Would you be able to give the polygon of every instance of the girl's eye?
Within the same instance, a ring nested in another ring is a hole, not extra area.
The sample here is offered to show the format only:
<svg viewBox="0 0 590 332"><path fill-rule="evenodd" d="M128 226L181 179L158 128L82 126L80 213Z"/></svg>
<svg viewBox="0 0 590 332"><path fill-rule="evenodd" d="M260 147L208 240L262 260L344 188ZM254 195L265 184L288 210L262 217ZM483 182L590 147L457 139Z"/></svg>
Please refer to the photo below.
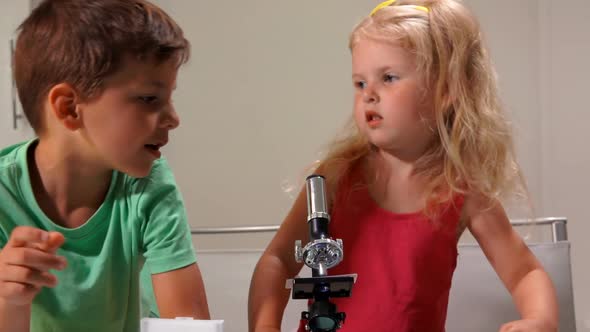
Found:
<svg viewBox="0 0 590 332"><path fill-rule="evenodd" d="M385 74L383 78L384 82L391 82L395 81L399 79L400 78L392 74Z"/></svg>

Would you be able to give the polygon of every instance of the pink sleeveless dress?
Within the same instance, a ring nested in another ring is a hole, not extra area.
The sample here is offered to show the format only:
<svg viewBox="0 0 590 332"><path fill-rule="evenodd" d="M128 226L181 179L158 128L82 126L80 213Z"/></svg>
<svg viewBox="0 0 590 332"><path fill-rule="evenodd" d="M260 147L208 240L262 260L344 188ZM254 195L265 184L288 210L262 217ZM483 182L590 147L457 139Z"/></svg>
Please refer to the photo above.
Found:
<svg viewBox="0 0 590 332"><path fill-rule="evenodd" d="M436 220L431 220L421 213L411 213L405 214L393 213L382 208L373 200L365 186L352 188L343 182L333 205L329 229L332 239L343 239L344 259L340 264L328 271L329 275L357 273L358 277L350 298L335 298L329 299L337 305L338 312L346 312L346 319L339 332L444 332L450 287L458 256L456 232L464 199L458 196L454 202L442 207ZM298 331L305 332L303 321Z"/></svg>

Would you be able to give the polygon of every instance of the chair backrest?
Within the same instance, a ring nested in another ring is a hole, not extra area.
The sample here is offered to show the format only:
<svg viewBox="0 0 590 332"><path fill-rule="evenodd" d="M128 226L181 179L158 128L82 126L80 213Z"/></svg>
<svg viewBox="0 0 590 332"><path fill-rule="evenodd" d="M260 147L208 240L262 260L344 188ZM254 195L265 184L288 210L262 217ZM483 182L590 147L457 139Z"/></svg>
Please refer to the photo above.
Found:
<svg viewBox="0 0 590 332"><path fill-rule="evenodd" d="M519 316L508 292L503 285L487 260L480 247L476 245L460 245L459 250L459 256L458 265L454 275L450 297L446 328L453 332L490 331L497 331L502 324L519 318ZM530 244L529 247L542 264L552 279L556 288L560 313L559 332L576 332L570 260L570 244L566 241L553 243Z"/></svg>
<svg viewBox="0 0 590 332"><path fill-rule="evenodd" d="M248 293L252 274L256 264L264 250L235 251L231 250L207 250L197 252L198 263L202 273L211 313L212 319L224 320L223 332L242 332L247 330L248 323L247 312ZM282 331L290 331L296 328L302 311L306 309L306 300L290 300L283 319ZM307 274L302 271L302 276Z"/></svg>
<svg viewBox="0 0 590 332"><path fill-rule="evenodd" d="M247 331L248 324L247 309L248 295L251 277L257 262L264 250L233 251L215 250L197 252L197 259L203 278L212 319L224 320L224 332L240 332Z"/></svg>

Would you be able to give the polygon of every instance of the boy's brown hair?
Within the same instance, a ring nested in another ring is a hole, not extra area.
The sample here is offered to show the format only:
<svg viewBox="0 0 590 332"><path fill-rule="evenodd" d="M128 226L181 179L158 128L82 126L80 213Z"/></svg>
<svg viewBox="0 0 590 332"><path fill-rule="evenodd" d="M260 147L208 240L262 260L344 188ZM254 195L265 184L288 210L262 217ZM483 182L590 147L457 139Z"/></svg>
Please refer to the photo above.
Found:
<svg viewBox="0 0 590 332"><path fill-rule="evenodd" d="M38 133L42 130L42 103L50 89L58 83L69 83L83 99L89 99L102 93L104 80L120 69L126 55L138 60L154 59L158 63L173 59L180 65L189 59L190 44L185 38L181 29L163 10L145 0L46 0L39 5L19 27L14 59L14 75L21 103L25 114L33 129Z"/></svg>

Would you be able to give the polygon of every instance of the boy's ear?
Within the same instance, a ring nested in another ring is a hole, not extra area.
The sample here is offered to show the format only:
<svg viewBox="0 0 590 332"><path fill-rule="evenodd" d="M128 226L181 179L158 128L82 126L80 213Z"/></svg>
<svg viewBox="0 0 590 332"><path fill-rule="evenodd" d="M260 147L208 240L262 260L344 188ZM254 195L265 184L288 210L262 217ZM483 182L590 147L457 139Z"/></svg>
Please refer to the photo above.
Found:
<svg viewBox="0 0 590 332"><path fill-rule="evenodd" d="M70 85L66 83L60 83L51 88L48 94L48 100L51 112L61 124L62 124L68 129L73 131L78 129L81 127L82 123L78 105L79 101L79 96L75 89Z"/></svg>

